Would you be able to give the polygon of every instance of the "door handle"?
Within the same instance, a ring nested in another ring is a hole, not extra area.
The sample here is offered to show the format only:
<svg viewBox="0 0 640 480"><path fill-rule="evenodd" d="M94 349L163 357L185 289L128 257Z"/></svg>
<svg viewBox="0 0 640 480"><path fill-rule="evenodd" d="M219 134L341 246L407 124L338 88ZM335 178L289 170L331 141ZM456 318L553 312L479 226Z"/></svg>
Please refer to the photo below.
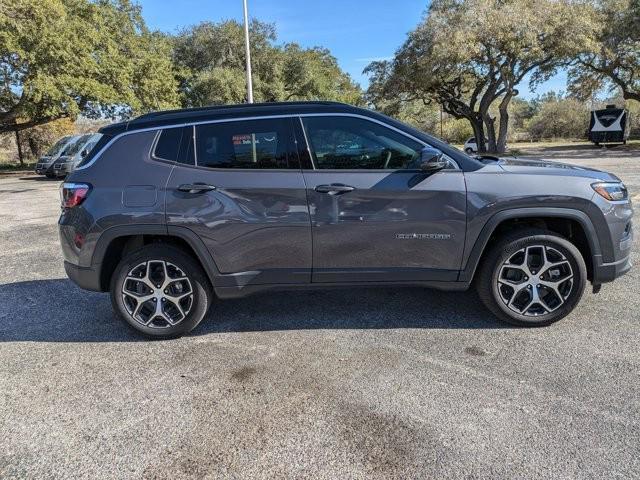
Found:
<svg viewBox="0 0 640 480"><path fill-rule="evenodd" d="M178 191L190 193L194 194L195 193L202 193L216 190L216 186L211 185L203 183L194 183L192 184L184 184L180 185L177 189Z"/></svg>
<svg viewBox="0 0 640 480"><path fill-rule="evenodd" d="M319 185L315 187L315 191L319 193L326 193L332 195L337 195L353 191L355 187L347 185L341 184L332 184L328 185Z"/></svg>

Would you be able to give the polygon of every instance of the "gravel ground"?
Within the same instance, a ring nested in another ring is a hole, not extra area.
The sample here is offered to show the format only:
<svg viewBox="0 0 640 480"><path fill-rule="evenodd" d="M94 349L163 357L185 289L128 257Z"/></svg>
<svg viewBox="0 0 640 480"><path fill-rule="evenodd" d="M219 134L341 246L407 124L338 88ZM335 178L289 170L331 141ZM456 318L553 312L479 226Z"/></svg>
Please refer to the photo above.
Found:
<svg viewBox="0 0 640 480"><path fill-rule="evenodd" d="M0 478L268 478L279 477L342 478L627 478L640 476L640 338L639 333L640 281L638 268L593 296L589 291L573 314L554 326L541 329L511 328L495 321L472 293L445 293L413 288L267 294L219 303L191 336L173 341L140 341L113 315L108 295L81 291L65 278L57 236L58 182L32 178L0 178ZM640 201L640 153L609 150L557 149L525 152L607 169L619 175ZM637 239L633 256L638 264Z"/></svg>

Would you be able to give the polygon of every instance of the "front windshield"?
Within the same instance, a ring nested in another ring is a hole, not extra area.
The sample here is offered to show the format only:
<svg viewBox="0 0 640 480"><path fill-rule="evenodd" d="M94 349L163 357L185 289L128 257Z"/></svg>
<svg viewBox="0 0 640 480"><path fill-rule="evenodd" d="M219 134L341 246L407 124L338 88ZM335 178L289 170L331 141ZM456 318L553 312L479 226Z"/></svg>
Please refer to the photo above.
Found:
<svg viewBox="0 0 640 480"><path fill-rule="evenodd" d="M91 135L84 135L79 137L76 141L68 145L63 152L63 156L72 156L79 152L85 143Z"/></svg>
<svg viewBox="0 0 640 480"><path fill-rule="evenodd" d="M46 152L45 156L53 156L60 152L67 144L67 143L69 139L68 137L64 137L60 139Z"/></svg>

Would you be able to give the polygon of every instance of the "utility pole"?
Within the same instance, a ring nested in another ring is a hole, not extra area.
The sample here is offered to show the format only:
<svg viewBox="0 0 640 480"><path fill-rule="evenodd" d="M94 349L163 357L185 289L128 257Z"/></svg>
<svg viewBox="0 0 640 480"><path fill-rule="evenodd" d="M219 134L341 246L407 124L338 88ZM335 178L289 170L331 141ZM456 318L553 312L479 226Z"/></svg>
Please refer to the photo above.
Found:
<svg viewBox="0 0 640 480"><path fill-rule="evenodd" d="M247 99L248 103L253 103L252 73L251 72L250 46L249 39L249 32L248 15L247 0L243 0L244 16L244 31L245 39L246 61L246 71L247 93Z"/></svg>

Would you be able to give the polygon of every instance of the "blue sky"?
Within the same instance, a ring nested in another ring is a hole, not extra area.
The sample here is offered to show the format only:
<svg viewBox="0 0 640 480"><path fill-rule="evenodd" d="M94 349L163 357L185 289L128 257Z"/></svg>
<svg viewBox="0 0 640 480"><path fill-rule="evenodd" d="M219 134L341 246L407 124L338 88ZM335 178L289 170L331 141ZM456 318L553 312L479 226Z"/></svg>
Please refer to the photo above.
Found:
<svg viewBox="0 0 640 480"><path fill-rule="evenodd" d="M342 69L348 72L352 78L366 88L368 82L362 71L370 61L391 57L396 49L404 42L407 33L415 27L422 17L428 4L425 0L262 0L248 0L250 16L276 24L279 42L296 42L306 47L321 46L328 48L337 59ZM151 28L173 33L181 28L207 20L214 22L232 18L242 21L242 0L183 0L177 1L155 0L139 0L145 20ZM520 92L522 97L528 98L550 90L565 90L565 75L559 75L537 88L535 95L530 93L526 85L521 85Z"/></svg>

